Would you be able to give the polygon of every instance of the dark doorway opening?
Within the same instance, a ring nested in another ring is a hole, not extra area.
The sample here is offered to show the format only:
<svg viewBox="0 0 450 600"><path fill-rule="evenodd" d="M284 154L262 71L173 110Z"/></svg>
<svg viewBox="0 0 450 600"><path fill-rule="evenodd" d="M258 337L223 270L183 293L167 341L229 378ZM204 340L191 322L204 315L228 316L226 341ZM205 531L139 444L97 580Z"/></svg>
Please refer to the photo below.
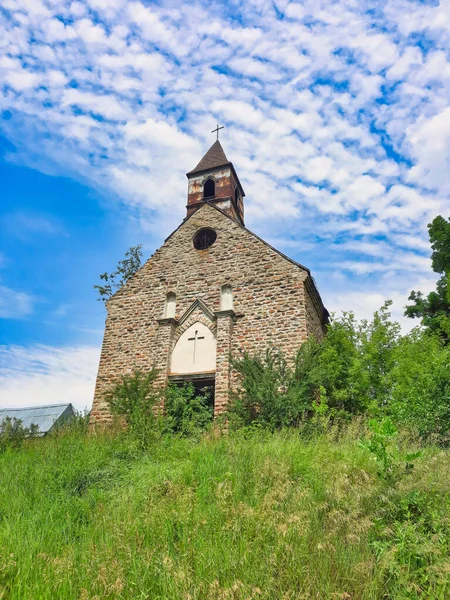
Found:
<svg viewBox="0 0 450 600"><path fill-rule="evenodd" d="M169 376L169 382L180 387L182 387L187 384L191 384L194 388L195 396L205 398L206 403L212 410L212 414L214 411L215 381L214 376L208 376L195 374L193 375L185 375Z"/></svg>

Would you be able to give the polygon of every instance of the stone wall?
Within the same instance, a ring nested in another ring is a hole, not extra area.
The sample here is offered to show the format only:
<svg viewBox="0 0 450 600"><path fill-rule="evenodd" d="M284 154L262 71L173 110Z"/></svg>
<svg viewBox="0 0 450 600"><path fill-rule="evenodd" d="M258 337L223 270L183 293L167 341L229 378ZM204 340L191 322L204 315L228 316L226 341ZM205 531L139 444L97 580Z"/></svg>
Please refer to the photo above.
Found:
<svg viewBox="0 0 450 600"><path fill-rule="evenodd" d="M91 420L95 423L109 421L108 407L102 399L104 393L122 373L131 373L134 368L146 370L155 365L161 369L161 383L167 378L171 350L177 335L177 322L198 298L205 304L213 320L203 314L203 318L219 337L217 363L220 367L220 383L216 399L217 406L224 406L226 398L221 397L227 388L228 348L234 354L244 349L252 353L264 351L269 346L279 347L291 357L309 334L322 328L322 310L320 300L312 298L311 286L304 284L310 277L307 271L280 254L233 220L212 206L204 204L169 237L164 244L138 272L107 304L108 312ZM214 228L217 233L217 240L209 249L200 251L193 249L192 239L197 230L206 226ZM220 315L220 291L225 283L233 287L233 316ZM170 291L176 294L175 320L163 319L166 296Z"/></svg>
<svg viewBox="0 0 450 600"><path fill-rule="evenodd" d="M307 336L314 335L318 341L323 338L326 330L325 327L328 322L328 315L323 306L314 283L310 275L305 281L305 306L306 312Z"/></svg>

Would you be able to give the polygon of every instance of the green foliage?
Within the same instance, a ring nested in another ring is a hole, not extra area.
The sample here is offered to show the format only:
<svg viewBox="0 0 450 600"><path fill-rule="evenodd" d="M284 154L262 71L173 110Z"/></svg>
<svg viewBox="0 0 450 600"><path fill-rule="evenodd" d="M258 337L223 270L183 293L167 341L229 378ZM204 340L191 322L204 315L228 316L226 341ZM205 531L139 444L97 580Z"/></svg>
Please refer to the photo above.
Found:
<svg viewBox="0 0 450 600"><path fill-rule="evenodd" d="M211 423L213 416L213 404L211 396L211 389L205 388L197 393L193 385L189 383L182 386L171 384L167 387L166 392L164 406L164 429L170 432L188 436L197 434L205 430Z"/></svg>
<svg viewBox="0 0 450 600"><path fill-rule="evenodd" d="M390 385L388 375L394 363L394 351L399 339L399 325L391 320L389 310L390 302L386 302L380 310L375 312L373 320L357 322L353 313L345 313L339 318L334 318L328 328L326 336L320 343L312 339L303 344L297 356L295 377L299 391L307 396L314 411L314 400L317 400L317 390L323 388L321 395L325 392L330 417L364 413L368 411L376 412L386 403L390 393Z"/></svg>
<svg viewBox="0 0 450 600"><path fill-rule="evenodd" d="M146 447L153 439L158 430L156 410L161 401L161 396L154 384L157 374L157 370L153 369L146 373L136 370L131 374L125 374L108 392L105 397L109 405L112 414L125 419L126 424L130 432L142 447Z"/></svg>
<svg viewBox="0 0 450 600"><path fill-rule="evenodd" d="M106 302L119 289L138 271L142 264L142 245L137 245L130 248L125 254L125 259L119 261L115 271L111 273L104 273L100 275L100 279L106 284L94 285L94 289L98 290L99 296L98 301Z"/></svg>
<svg viewBox="0 0 450 600"><path fill-rule="evenodd" d="M393 452L388 448L391 441L398 436L398 431L395 427L390 418L386 418L381 421L373 419L369 421L369 428L372 434L369 440L361 442L361 446L367 448L374 456L379 466L379 473L383 478L392 479L394 474L393 471L394 470L395 456Z"/></svg>
<svg viewBox="0 0 450 600"><path fill-rule="evenodd" d="M393 482L403 474L411 472L414 465L413 461L422 456L422 451L410 452L402 455L396 442L398 435L398 430L392 421L389 417L385 417L381 420L371 419L368 424L371 435L369 439L360 441L360 445L370 451L376 460L379 467L379 475L383 478ZM404 467L402 472L402 463Z"/></svg>
<svg viewBox="0 0 450 600"><path fill-rule="evenodd" d="M389 377L391 393L387 408L393 419L401 425L417 431L422 436L438 435L442 441L449 441L450 427L450 346L444 344L441 338L420 331L415 330L401 339L394 353L394 362Z"/></svg>
<svg viewBox="0 0 450 600"><path fill-rule="evenodd" d="M439 334L447 343L450 338L450 311L448 275L439 278L436 287L436 291L432 291L426 297L420 292L412 291L407 299L414 303L405 307L405 315L412 318L421 318L421 324L431 333Z"/></svg>
<svg viewBox="0 0 450 600"><path fill-rule="evenodd" d="M388 376L395 363L395 349L399 342L399 325L391 320L389 310L390 302L386 302L382 308L375 313L372 321L357 322L353 313L344 313L341 317L333 319L323 340L318 341L311 337L301 345L293 365L289 365L285 357L278 350L270 349L263 357L246 354L232 363L240 376L240 388L230 399L229 413L233 423L247 426L257 422L272 429L295 425L308 415L322 413L327 419L346 418L351 415L369 412L376 414L383 411L390 397L392 384Z"/></svg>
<svg viewBox="0 0 450 600"><path fill-rule="evenodd" d="M413 477L405 477L395 486L377 474L377 466L368 452L358 446L359 423L349 423L338 439L332 432L305 439L296 431L270 432L263 430L248 437L236 432L216 439L209 434L197 439L167 435L150 443L146 452L137 451L134 437L124 430L87 435L67 426L64 434L31 440L16 451L0 454L0 597L9 600L77 600L110 599L133 600L137 598L209 600L272 600L301 598L377 600L390 599L411 599L443 600L449 597L448 559L450 544L450 476L448 451L431 446L423 448L424 458L416 463ZM404 432L400 434L405 451L417 451L415 444L404 440Z"/></svg>
<svg viewBox="0 0 450 600"><path fill-rule="evenodd" d="M448 507L448 496L439 485L437 489L422 489L411 486L381 498L379 515L370 531L369 542L377 558L377 573L379 580L383 581L390 598L403 598L407 599L428 598L446 599L450 592L449 578L446 566L448 559L450 529L448 519L442 520L442 507Z"/></svg>
<svg viewBox="0 0 450 600"><path fill-rule="evenodd" d="M232 365L241 377L239 389L233 393L228 409L228 416L232 427L247 426L258 422L272 429L291 426L299 423L303 414L310 406L310 399L304 394L299 393L294 370L288 366L286 359L280 351L273 349L268 349L263 356L252 356L245 352L239 359L232 360Z"/></svg>
<svg viewBox="0 0 450 600"><path fill-rule="evenodd" d="M412 318L421 318L422 325L430 332L439 334L447 343L450 338L450 219L446 220L441 216L437 216L428 226L429 234L432 250L432 269L443 276L437 282L436 291L431 292L425 297L422 292L412 291L408 299L413 303L405 307L405 315Z"/></svg>
<svg viewBox="0 0 450 600"><path fill-rule="evenodd" d="M353 415L367 415L378 418L389 417L396 426L406 427L424 437L434 436L442 443L450 443L450 345L444 343L442 338L417 329L402 337L398 324L391 320L388 301L370 320L357 321L352 313L344 313L341 317L333 319L323 340L308 339L301 347L294 362L290 364L278 350L271 349L262 357L245 354L233 363L240 376L239 389L231 396L228 412L232 428L256 425L273 429L297 425L306 420L314 427L327 427L328 423L348 418Z"/></svg>
<svg viewBox="0 0 450 600"><path fill-rule="evenodd" d="M0 423L0 454L10 448L20 448L27 437L32 437L37 435L39 431L38 426L33 424L29 427L24 427L21 420L19 419L9 417L5 417Z"/></svg>
<svg viewBox="0 0 450 600"><path fill-rule="evenodd" d="M428 226L429 234L432 250L432 267L435 272L440 273L450 273L450 219L447 220L441 216L437 216Z"/></svg>
<svg viewBox="0 0 450 600"><path fill-rule="evenodd" d="M205 388L198 393L192 384L181 386L169 384L164 392L159 391L154 382L158 372L154 369L146 374L136 369L132 374L123 376L106 395L106 399L110 407L112 414L125 420L126 425L130 433L142 448L146 448L164 433L175 433L185 436L196 435L205 430L212 421L213 413L213 404L210 388ZM164 403L164 411L161 410Z"/></svg>

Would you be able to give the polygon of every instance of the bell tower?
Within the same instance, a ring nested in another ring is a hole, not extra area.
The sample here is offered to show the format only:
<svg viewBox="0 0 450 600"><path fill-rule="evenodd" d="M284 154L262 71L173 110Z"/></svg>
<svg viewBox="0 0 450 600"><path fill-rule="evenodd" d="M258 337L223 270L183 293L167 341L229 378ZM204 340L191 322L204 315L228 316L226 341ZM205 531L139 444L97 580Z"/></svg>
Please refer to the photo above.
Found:
<svg viewBox="0 0 450 600"><path fill-rule="evenodd" d="M244 209L243 198L245 194L233 165L227 158L218 138L193 170L187 173L188 185L187 217L189 216L205 203L212 203L225 212L240 224L244 226Z"/></svg>

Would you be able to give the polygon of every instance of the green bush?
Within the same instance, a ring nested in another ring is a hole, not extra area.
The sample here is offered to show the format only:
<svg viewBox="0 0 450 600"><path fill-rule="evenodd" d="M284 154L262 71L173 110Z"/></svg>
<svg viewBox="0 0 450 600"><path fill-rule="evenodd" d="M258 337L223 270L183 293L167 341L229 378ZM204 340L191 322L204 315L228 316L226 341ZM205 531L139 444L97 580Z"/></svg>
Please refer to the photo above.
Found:
<svg viewBox="0 0 450 600"><path fill-rule="evenodd" d="M391 419L385 416L382 420L370 419L368 425L371 434L368 440L361 440L360 446L370 451L377 462L379 468L378 473L381 477L394 483L400 479L402 475L411 473L415 460L422 456L422 452L420 451L402 453L399 448L398 441L398 431Z"/></svg>
<svg viewBox="0 0 450 600"><path fill-rule="evenodd" d="M39 431L38 426L33 424L29 427L24 427L21 420L19 419L9 417L5 417L0 423L0 453L5 451L9 448L20 448L27 437L32 437L37 435Z"/></svg>
<svg viewBox="0 0 450 600"><path fill-rule="evenodd" d="M406 426L424 436L437 435L443 441L450 441L450 345L444 343L440 337L416 329L401 339L395 354L394 364L389 375L390 386L392 391L387 407L393 419L402 426Z"/></svg>
<svg viewBox="0 0 450 600"><path fill-rule="evenodd" d="M439 336L417 329L402 337L398 323L392 322L388 302L369 320L357 321L351 312L333 319L323 340L318 341L311 337L303 343L294 361L290 364L281 352L273 348L267 351L263 356L244 354L232 363L240 378L238 388L229 399L228 416L233 427L256 425L273 429L297 425L307 419L309 428L358 415L367 415L377 418L390 417L397 426L407 427L422 436L437 435L441 442L450 442L450 347Z"/></svg>
<svg viewBox="0 0 450 600"><path fill-rule="evenodd" d="M262 356L252 356L247 353L232 363L240 378L238 389L231 397L228 414L232 423L248 426L252 423L259 423L272 429L297 425L303 418L313 415L335 419L369 412L376 415L383 411L392 391L389 376L395 362L395 350L399 342L399 325L390 320L389 305L388 301L374 316L372 321L357 322L353 313L346 313L332 321L323 340L319 341L311 337L302 344L293 363L289 363L284 355L278 349L270 349Z"/></svg>
<svg viewBox="0 0 450 600"><path fill-rule="evenodd" d="M164 429L169 432L188 436L203 432L210 424L213 417L213 406L208 388L204 388L200 393L197 393L193 385L191 383L181 386L170 384L167 386L164 406Z"/></svg>
<svg viewBox="0 0 450 600"><path fill-rule="evenodd" d="M119 418L124 419L130 433L143 448L147 447L153 440L155 436L159 431L157 409L161 402L161 395L154 384L158 372L154 369L146 373L136 370L131 374L125 374L109 391L106 395L106 399L109 405L112 414Z"/></svg>
<svg viewBox="0 0 450 600"><path fill-rule="evenodd" d="M389 374L394 362L394 352L399 340L399 325L391 320L389 310L390 302L386 302L380 310L375 312L372 320L357 321L353 313L344 313L339 317L333 319L327 330L327 334L320 343L312 341L303 345L297 357L297 379L309 382L310 395L323 386L326 393L328 405L333 414L351 415L369 412L376 414L387 401L390 394Z"/></svg>
<svg viewBox="0 0 450 600"><path fill-rule="evenodd" d="M240 376L240 383L238 389L233 392L229 403L227 415L232 427L248 426L255 423L259 423L272 429L296 425L300 422L303 414L311 404L306 395L299 394L297 383L292 367L288 366L286 359L280 351L269 348L263 356L252 356L245 352L239 359L232 360L232 366Z"/></svg>

